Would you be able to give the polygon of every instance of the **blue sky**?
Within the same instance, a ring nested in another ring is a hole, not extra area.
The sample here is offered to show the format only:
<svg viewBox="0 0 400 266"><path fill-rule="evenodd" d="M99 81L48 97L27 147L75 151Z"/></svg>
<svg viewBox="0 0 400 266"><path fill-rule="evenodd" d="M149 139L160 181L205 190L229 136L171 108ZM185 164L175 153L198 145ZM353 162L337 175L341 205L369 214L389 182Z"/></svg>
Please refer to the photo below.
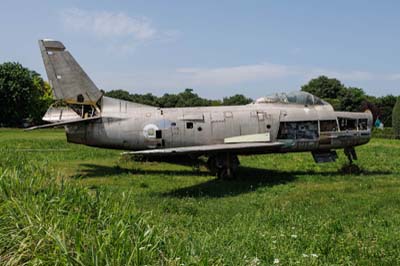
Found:
<svg viewBox="0 0 400 266"><path fill-rule="evenodd" d="M159 95L181 91L187 87L194 88L197 93L204 97L215 98L241 93L254 98L276 92L297 90L310 79L323 74L340 79L345 85L360 87L372 95L400 94L400 1L394 1L329 1L121 1L38 1L2 0L0 12L0 62L17 61L46 77L37 43L37 39L48 38L61 40L99 87L106 90L123 89L138 93L150 92Z"/></svg>

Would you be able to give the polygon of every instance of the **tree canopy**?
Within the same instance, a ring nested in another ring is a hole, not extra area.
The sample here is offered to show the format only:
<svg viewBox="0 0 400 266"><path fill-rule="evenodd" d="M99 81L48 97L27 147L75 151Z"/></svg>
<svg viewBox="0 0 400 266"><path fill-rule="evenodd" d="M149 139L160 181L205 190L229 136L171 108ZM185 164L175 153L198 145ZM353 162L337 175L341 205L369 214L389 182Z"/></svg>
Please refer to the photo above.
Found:
<svg viewBox="0 0 400 266"><path fill-rule="evenodd" d="M351 87L347 87L338 80L334 78L329 78L325 76L321 76L311 80L306 84L302 86L302 90L313 94L329 102L333 106L335 110L356 112L369 110L373 113L374 120L378 118L387 126L391 126L392 122L392 110L397 99L392 95L377 97L367 95L361 88Z"/></svg>
<svg viewBox="0 0 400 266"><path fill-rule="evenodd" d="M113 90L105 93L105 95L111 97L135 102L164 108L173 107L182 107L205 106L235 105L241 105L251 103L252 99L240 94L237 94L230 97L226 97L222 100L214 100L206 99L201 97L197 94L193 92L193 89L187 88L183 92L176 94L169 94L167 93L160 97L154 95L149 93L145 94L131 94L124 90Z"/></svg>
<svg viewBox="0 0 400 266"><path fill-rule="evenodd" d="M40 122L43 115L46 111L52 99L52 93L50 87L36 72L24 67L18 63L7 62L0 65L0 125L5 126L20 126L25 122L31 122L35 123Z"/></svg>
<svg viewBox="0 0 400 266"><path fill-rule="evenodd" d="M224 97L222 103L222 105L243 105L251 103L253 100L250 98L248 98L241 94L237 94L230 97Z"/></svg>
<svg viewBox="0 0 400 266"><path fill-rule="evenodd" d="M394 134L396 138L400 138L400 97L398 97L395 105L393 109L392 116L393 121L392 122L393 126Z"/></svg>
<svg viewBox="0 0 400 266"><path fill-rule="evenodd" d="M344 85L338 80L334 78L329 78L325 76L321 76L319 77L311 80L306 84L301 87L302 91L305 91L322 98L325 99L336 99L341 97L344 93L346 89Z"/></svg>

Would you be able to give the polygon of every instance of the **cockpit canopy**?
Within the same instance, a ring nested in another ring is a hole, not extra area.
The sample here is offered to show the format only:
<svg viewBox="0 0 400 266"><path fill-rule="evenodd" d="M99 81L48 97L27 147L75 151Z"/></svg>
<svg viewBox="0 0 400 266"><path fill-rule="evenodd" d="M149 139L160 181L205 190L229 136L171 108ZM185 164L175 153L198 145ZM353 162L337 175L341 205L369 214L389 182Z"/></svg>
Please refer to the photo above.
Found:
<svg viewBox="0 0 400 266"><path fill-rule="evenodd" d="M260 98L255 101L255 104L279 103L284 104L289 104L310 105L308 106L315 105L328 105L330 104L317 97L309 93L301 91L297 91L299 92L283 93L277 94Z"/></svg>

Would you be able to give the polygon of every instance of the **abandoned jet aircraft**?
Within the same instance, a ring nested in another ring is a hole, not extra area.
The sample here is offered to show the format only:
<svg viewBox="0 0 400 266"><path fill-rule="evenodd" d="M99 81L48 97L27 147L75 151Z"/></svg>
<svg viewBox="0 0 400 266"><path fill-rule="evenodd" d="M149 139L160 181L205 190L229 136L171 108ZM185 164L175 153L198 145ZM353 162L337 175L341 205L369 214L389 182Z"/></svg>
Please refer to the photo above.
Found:
<svg viewBox="0 0 400 266"><path fill-rule="evenodd" d="M350 161L357 158L354 147L368 142L371 136L372 116L370 112L360 113L336 112L330 104L308 93L302 92L275 95L261 98L250 104L241 106L200 107L186 108L159 108L103 96L101 92L74 59L61 42L52 40L40 40L39 43L45 67L56 101L49 109L42 119L52 124L31 128L33 129L58 126L64 126L68 142L100 147L129 150L128 154L136 154L149 157L154 156L172 156L181 155L197 157L203 155L208 157L208 167L219 177L231 177L240 163L236 155L295 152L311 152L316 163L336 161L337 155L335 149L343 149Z"/></svg>

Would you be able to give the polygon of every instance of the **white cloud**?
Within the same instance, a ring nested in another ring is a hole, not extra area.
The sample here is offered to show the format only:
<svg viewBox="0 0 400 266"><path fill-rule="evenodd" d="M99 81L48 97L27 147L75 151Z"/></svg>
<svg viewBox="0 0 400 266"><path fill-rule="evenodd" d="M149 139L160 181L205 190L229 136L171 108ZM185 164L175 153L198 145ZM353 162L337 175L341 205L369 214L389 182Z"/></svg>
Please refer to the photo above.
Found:
<svg viewBox="0 0 400 266"><path fill-rule="evenodd" d="M310 72L306 73L305 77L308 79L314 78L321 75L324 75L329 77L336 78L342 81L360 82L365 81L378 81L382 82L399 81L400 79L400 73L378 73L380 72L375 73L366 71L355 70L349 71L337 71L333 70L316 68L311 70Z"/></svg>
<svg viewBox="0 0 400 266"><path fill-rule="evenodd" d="M373 80L379 78L379 77L380 76L370 72L355 70L349 71L341 71L318 68L317 68L309 70L305 70L305 76L309 79L314 78L318 76L323 75L341 80L354 81L364 81Z"/></svg>
<svg viewBox="0 0 400 266"><path fill-rule="evenodd" d="M123 12L95 11L91 11L75 8L63 10L61 13L61 22L66 30L84 34L102 39L101 41L106 44L108 50L114 54L126 54L134 51L138 44L142 44L150 41L165 42L170 42L176 40L180 35L180 31L173 29L161 30L156 28L148 17L142 16L130 16Z"/></svg>
<svg viewBox="0 0 400 266"><path fill-rule="evenodd" d="M283 65L266 63L261 64L245 65L229 67L209 68L180 68L175 71L195 85L205 84L216 85L231 85L248 81L275 79L287 77L296 73L296 69Z"/></svg>
<svg viewBox="0 0 400 266"><path fill-rule="evenodd" d="M397 81L400 80L400 73L395 73L397 74L393 74L389 75L389 79L393 81Z"/></svg>
<svg viewBox="0 0 400 266"><path fill-rule="evenodd" d="M143 17L131 17L121 12L117 13L104 11L87 11L75 8L64 10L62 13L63 22L66 28L76 31L92 33L100 37L132 37L137 40L148 40L154 38L158 33L149 18Z"/></svg>
<svg viewBox="0 0 400 266"><path fill-rule="evenodd" d="M268 63L261 63L263 64L245 65L229 67L205 68L180 68L175 71L192 84L197 85L233 85L248 82L266 81L290 78L300 79L304 81L323 75L345 81L357 81L382 80L391 80L400 79L400 75L380 75L369 72L356 70L348 71L342 71L320 68L313 68L290 65L284 65Z"/></svg>

